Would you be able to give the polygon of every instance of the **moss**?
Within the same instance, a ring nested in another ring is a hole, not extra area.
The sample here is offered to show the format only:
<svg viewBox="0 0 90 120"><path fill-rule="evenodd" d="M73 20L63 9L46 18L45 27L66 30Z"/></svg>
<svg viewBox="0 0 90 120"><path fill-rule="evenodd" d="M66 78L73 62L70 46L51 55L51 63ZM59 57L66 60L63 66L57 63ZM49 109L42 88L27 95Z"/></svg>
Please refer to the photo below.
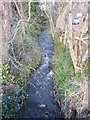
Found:
<svg viewBox="0 0 90 120"><path fill-rule="evenodd" d="M54 48L55 54L60 54L60 47L61 43L60 42L60 38L61 32L56 32L55 35L54 44Z"/></svg>

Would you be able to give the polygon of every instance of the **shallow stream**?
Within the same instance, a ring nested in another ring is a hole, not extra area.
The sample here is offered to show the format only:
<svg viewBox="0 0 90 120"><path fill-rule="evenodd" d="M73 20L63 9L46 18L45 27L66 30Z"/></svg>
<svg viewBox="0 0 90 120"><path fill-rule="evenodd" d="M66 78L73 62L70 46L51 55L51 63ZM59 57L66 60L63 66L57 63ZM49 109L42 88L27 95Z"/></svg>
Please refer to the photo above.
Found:
<svg viewBox="0 0 90 120"><path fill-rule="evenodd" d="M42 58L41 63L37 70L33 73L29 79L28 92L27 90L28 97L26 101L26 104L21 111L20 116L22 118L46 118L44 119L49 118L58 118L59 116L59 108L55 100L55 98L53 92L54 92L53 87L53 79L52 77L53 73L49 66L49 63L50 59L54 53L54 47L53 42L49 35L48 35L46 31L45 31L41 33L38 40L38 44L40 47L42 55Z"/></svg>

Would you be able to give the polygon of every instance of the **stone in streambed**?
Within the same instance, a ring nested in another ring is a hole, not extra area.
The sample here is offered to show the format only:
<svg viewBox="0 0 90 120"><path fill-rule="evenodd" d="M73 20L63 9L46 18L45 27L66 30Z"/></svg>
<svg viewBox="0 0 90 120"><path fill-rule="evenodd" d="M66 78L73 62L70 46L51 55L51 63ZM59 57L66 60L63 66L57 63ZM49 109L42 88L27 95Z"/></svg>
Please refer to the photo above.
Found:
<svg viewBox="0 0 90 120"><path fill-rule="evenodd" d="M41 104L40 103L39 108L45 108L47 106L45 104Z"/></svg>
<svg viewBox="0 0 90 120"><path fill-rule="evenodd" d="M47 112L45 112L44 118L48 118L49 117L49 113Z"/></svg>

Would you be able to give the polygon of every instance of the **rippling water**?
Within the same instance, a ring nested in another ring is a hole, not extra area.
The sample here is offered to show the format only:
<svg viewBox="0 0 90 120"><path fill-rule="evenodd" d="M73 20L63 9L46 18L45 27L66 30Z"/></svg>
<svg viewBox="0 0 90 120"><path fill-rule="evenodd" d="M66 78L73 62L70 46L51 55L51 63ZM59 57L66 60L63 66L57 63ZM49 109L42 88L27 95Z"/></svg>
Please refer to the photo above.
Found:
<svg viewBox="0 0 90 120"><path fill-rule="evenodd" d="M40 66L38 68L30 78L29 80L28 91L27 90L28 95L28 99L26 100L26 104L21 111L20 116L20 118L50 118L59 117L58 112L59 114L59 109L55 101L55 99L53 93L53 86L52 81L53 81L52 77L51 77L53 73L51 69L49 67L49 63L50 59L54 53L53 42L49 35L45 31L41 33L39 37L39 41L38 43L40 47L42 54L42 60Z"/></svg>

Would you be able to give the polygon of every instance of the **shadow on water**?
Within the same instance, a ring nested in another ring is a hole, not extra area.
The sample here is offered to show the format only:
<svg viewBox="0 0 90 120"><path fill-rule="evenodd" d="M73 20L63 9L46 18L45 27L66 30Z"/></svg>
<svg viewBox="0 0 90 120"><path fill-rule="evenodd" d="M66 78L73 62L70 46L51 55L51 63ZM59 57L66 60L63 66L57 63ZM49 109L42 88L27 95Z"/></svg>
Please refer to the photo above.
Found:
<svg viewBox="0 0 90 120"><path fill-rule="evenodd" d="M42 54L42 59L41 63L39 67L32 75L29 80L28 91L27 90L28 96L28 98L27 98L25 106L23 106L22 111L21 109L20 116L18 117L23 118L54 118L59 117L59 108L56 102L55 103L55 99L53 93L53 86L52 82L53 80L51 76L51 72L52 72L49 67L49 63L50 59L54 53L53 41L52 40L49 35L48 35L46 31L45 31L41 33L39 37L38 43L40 47Z"/></svg>

